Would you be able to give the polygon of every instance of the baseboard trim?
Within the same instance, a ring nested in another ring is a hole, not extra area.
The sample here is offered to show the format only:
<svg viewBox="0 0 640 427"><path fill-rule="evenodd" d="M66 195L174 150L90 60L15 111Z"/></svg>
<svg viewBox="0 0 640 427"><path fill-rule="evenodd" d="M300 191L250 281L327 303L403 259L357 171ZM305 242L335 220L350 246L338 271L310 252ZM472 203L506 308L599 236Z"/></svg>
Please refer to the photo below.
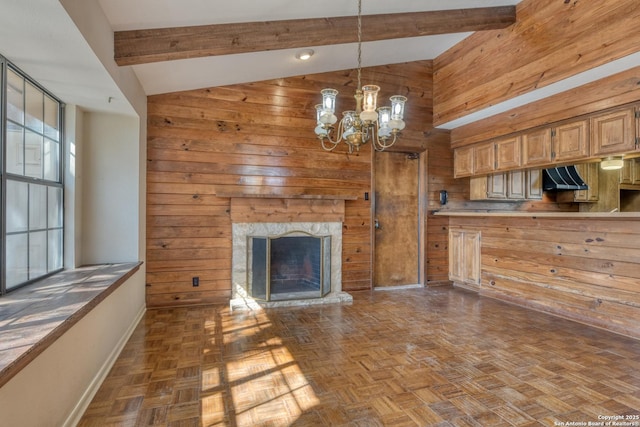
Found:
<svg viewBox="0 0 640 427"><path fill-rule="evenodd" d="M82 396L63 424L63 427L73 427L77 425L100 387L104 381L117 359L129 339L146 312L146 307L142 306L135 318L127 330L122 336L114 348L85 391Z"/></svg>

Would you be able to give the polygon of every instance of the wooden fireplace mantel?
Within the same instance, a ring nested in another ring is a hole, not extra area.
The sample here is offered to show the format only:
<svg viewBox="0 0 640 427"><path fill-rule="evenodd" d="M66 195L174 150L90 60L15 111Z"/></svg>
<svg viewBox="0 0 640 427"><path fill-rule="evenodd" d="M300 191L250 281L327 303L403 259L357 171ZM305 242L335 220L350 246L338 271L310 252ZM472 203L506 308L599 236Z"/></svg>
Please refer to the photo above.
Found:
<svg viewBox="0 0 640 427"><path fill-rule="evenodd" d="M230 215L232 223L277 222L344 222L345 216L345 199L278 198L256 197L232 197L230 203Z"/></svg>
<svg viewBox="0 0 640 427"><path fill-rule="evenodd" d="M214 194L218 197L231 198L231 199L238 198L248 198L271 199L305 199L328 200L357 200L359 197L352 194L306 194L302 193L292 194L269 192L268 193L260 192L250 193L245 191L229 190L223 189L221 190L216 190Z"/></svg>

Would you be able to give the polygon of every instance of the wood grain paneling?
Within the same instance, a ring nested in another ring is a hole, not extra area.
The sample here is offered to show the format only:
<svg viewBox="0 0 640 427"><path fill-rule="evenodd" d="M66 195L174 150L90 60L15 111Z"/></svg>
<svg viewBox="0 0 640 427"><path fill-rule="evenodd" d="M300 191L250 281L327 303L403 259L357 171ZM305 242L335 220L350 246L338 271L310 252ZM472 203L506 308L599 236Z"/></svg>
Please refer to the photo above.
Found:
<svg viewBox="0 0 640 427"><path fill-rule="evenodd" d="M120 65L130 65L161 61L243 53L351 43L357 42L357 34L353 30L357 25L357 17L352 16L259 22L237 23L118 31L114 35L115 60ZM488 8L461 9L362 16L362 42L441 34L478 31L505 27L515 22L515 9L512 5Z"/></svg>
<svg viewBox="0 0 640 427"><path fill-rule="evenodd" d="M481 294L500 299L634 337L640 337L640 296L637 285L640 278L640 220L630 220L562 218L519 218L497 217L471 218L451 217L451 227L482 232L481 255L482 282L480 289Z"/></svg>
<svg viewBox="0 0 640 427"><path fill-rule="evenodd" d="M370 147L366 145L360 155L323 152L313 132L315 121L314 105L320 100L319 90L325 87L339 88L338 110L348 109L354 105L355 69L246 84L151 96L148 101L147 230L147 301L150 306L198 304L229 300L231 292L231 223L260 217L289 221L321 217L343 222L343 291L370 289L372 280L371 255L371 201L363 199L365 192L371 193L372 165ZM408 96L406 115L407 127L393 150L405 152L429 151L428 205L438 207L438 190L452 188L451 199L464 198L464 190L453 179L453 162L448 135L432 137L432 66L430 60L362 69L362 82L381 85L380 104L388 104L387 98L396 93ZM427 244L427 280L447 280L446 246ZM445 223L429 216L427 220L427 237L442 242L448 231ZM191 278L200 277L200 287L193 287Z"/></svg>
<svg viewBox="0 0 640 427"><path fill-rule="evenodd" d="M517 17L516 23L505 29L475 33L434 60L434 124L439 125L506 100L529 92L638 51L640 36L637 27L640 11L635 0L606 0L595 3L591 2L546 0L525 0L517 5L516 13Z"/></svg>

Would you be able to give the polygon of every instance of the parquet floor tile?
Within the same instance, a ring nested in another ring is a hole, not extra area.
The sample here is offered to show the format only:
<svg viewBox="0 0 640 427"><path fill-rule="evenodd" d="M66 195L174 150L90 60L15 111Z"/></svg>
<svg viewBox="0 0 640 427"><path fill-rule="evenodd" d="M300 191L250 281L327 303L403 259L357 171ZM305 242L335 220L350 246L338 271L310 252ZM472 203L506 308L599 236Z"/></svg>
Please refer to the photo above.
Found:
<svg viewBox="0 0 640 427"><path fill-rule="evenodd" d="M79 427L130 426L320 426L371 427L382 426L485 427L586 425L598 422L602 416L640 416L640 341L477 296L455 288L428 288L354 294L354 304L281 308L253 312L231 311L226 307L216 306L149 310L136 329L79 423ZM631 420L627 427L640 427L640 420Z"/></svg>

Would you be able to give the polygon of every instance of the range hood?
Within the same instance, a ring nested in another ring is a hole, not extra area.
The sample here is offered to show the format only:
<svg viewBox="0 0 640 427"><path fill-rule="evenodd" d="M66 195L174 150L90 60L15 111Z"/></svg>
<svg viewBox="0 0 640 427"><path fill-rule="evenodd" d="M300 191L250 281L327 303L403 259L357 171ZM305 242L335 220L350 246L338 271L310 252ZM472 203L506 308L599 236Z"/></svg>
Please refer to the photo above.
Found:
<svg viewBox="0 0 640 427"><path fill-rule="evenodd" d="M584 181L574 166L561 166L563 167L558 167L546 169L543 172L543 190L548 191L575 190L584 190L588 189L588 185Z"/></svg>

